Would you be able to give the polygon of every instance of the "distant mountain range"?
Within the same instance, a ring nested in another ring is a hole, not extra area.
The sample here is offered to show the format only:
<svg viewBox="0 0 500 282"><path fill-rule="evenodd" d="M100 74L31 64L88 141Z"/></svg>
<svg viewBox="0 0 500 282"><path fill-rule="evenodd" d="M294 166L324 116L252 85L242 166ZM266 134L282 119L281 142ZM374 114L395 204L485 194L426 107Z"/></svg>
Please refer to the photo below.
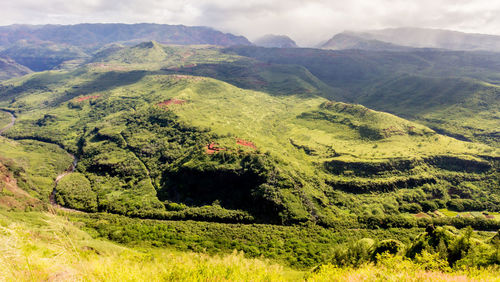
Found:
<svg viewBox="0 0 500 282"><path fill-rule="evenodd" d="M475 34L447 30L416 28L390 28L392 29L372 30L360 32L347 31L336 35L319 47L326 49L335 49L333 50L346 49L379 50L386 50L390 51L401 50L405 50L405 48L432 48L467 51L487 51L500 52L500 36L495 35Z"/></svg>
<svg viewBox="0 0 500 282"><path fill-rule="evenodd" d="M95 53L107 48L111 45L134 45L144 42L155 41L163 44L180 45L215 45L219 46L252 45L245 37L222 32L206 27L191 27L180 25L150 24L79 24L75 25L20 25L0 26L0 56L10 58L17 66L21 65L34 71L38 71L65 68L83 63ZM19 71L13 71L13 64L3 62L0 66L1 80L10 78L25 74L27 70Z"/></svg>
<svg viewBox="0 0 500 282"><path fill-rule="evenodd" d="M320 46L322 49L337 50L344 50L351 49L379 51L404 51L410 49L410 47L401 46L386 42L374 39L370 39L364 38L360 36L355 33L349 32L343 32L336 35L329 40Z"/></svg>
<svg viewBox="0 0 500 282"><path fill-rule="evenodd" d="M289 37L285 35L275 35L269 34L259 38L253 42L256 45L260 47L275 48L296 48L298 47L296 43Z"/></svg>
<svg viewBox="0 0 500 282"><path fill-rule="evenodd" d="M250 45L251 43L244 37L222 32L206 27L193 27L181 25L149 24L88 24L66 25L13 25L0 27L0 46L7 46L14 44L20 40L26 40L36 42L47 41L59 44L67 44L84 48L97 48L110 43L119 43L131 45L146 41L154 40L164 44L177 44L181 45L200 44L218 45L222 46L243 45Z"/></svg>
<svg viewBox="0 0 500 282"><path fill-rule="evenodd" d="M71 68L101 57L106 57L108 53L129 46L134 46L144 42L149 42L153 44L151 50L160 50L154 43L169 45L212 45L224 47L241 46L255 46L270 48L299 48L291 38L285 35L275 35L269 34L257 39L253 43L244 37L218 31L208 27L192 27L181 25L151 24L79 24L75 25L20 25L0 26L0 57L10 58L9 64L4 60L0 66L0 81L25 74L28 70L39 71ZM392 28L394 29L372 30L360 32L347 31L337 34L316 48L334 50L353 50L400 52L410 52L420 48L428 48L458 51L487 51L500 52L500 36L475 34L444 30L416 28ZM150 58L169 56L160 52ZM137 57L145 60L143 56L132 56L132 60ZM127 49L122 52L131 52ZM123 55L120 60L124 60Z"/></svg>

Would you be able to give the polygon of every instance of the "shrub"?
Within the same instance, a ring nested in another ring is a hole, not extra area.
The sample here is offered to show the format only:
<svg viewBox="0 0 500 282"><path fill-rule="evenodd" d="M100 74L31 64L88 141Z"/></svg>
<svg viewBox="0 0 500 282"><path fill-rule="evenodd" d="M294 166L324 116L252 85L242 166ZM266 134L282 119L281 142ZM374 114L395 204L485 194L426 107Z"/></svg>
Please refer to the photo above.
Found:
<svg viewBox="0 0 500 282"><path fill-rule="evenodd" d="M389 240L384 240L379 242L376 246L373 252L373 256L375 256L386 253L392 254L396 254L400 252L404 247L404 244L398 240L388 239Z"/></svg>
<svg viewBox="0 0 500 282"><path fill-rule="evenodd" d="M97 211L97 195L91 188L89 180L82 174L78 173L71 173L62 178L58 183L56 189L56 195L55 193L56 200L60 205L84 211L95 212Z"/></svg>

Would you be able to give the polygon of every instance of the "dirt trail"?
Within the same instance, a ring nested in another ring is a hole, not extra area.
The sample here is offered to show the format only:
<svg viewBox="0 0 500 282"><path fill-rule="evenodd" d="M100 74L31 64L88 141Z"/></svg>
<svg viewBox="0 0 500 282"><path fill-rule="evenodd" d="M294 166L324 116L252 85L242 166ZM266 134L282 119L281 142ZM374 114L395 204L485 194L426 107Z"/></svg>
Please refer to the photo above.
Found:
<svg viewBox="0 0 500 282"><path fill-rule="evenodd" d="M12 113L8 111L0 110L1 111L6 113L10 115L11 119L11 121L8 125L1 129L0 130L0 135L4 133L5 131L9 129L15 124L16 118Z"/></svg>

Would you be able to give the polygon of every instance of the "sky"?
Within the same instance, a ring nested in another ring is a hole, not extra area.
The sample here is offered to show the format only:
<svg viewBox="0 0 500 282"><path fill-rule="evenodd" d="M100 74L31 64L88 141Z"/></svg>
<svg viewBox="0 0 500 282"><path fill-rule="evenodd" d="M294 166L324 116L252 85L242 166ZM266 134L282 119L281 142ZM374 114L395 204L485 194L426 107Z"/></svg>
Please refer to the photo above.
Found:
<svg viewBox="0 0 500 282"><path fill-rule="evenodd" d="M226 32L244 36L253 40L265 34L283 34L289 36L302 46L313 46L330 38L337 33L347 30L361 30L397 27L415 27L448 29L476 33L500 34L500 1L494 0L329 0L112 0L1 0L0 25L21 24L66 24L89 23L153 23L207 26Z"/></svg>

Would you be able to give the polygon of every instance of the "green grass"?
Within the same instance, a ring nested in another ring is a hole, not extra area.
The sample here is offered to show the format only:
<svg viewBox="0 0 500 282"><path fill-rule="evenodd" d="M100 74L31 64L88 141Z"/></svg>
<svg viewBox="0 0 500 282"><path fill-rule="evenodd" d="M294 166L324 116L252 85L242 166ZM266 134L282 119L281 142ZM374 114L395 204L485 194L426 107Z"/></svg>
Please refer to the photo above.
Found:
<svg viewBox="0 0 500 282"><path fill-rule="evenodd" d="M51 214L31 213L9 213L0 210L0 244L3 254L0 260L3 266L0 272L1 277L6 281L41 281L55 279L71 280L110 281L134 281L155 280L178 281L235 280L279 280L300 279L304 274L265 260L243 258L242 254L236 252L228 255L212 256L199 253L174 251L169 249L133 249L105 241L94 239L63 218Z"/></svg>
<svg viewBox="0 0 500 282"><path fill-rule="evenodd" d="M10 212L0 209L0 246L2 250L0 276L7 281L83 280L96 281L142 281L146 280L181 281L338 281L352 280L378 281L383 277L384 281L457 281L475 281L480 280L495 281L500 273L498 267L492 266L484 268L473 267L451 268L436 254L425 252L411 260L400 255L380 255L376 262L367 262L357 266L339 266L331 263L319 264L315 268L297 269L288 267L278 262L264 258L248 258L246 253L235 251L214 254L203 252L181 251L159 247L132 247L94 238L80 228L79 224L68 221L65 217L47 213L23 212Z"/></svg>
<svg viewBox="0 0 500 282"><path fill-rule="evenodd" d="M11 117L8 113L0 111L0 130L7 126L11 121Z"/></svg>
<svg viewBox="0 0 500 282"><path fill-rule="evenodd" d="M52 190L56 176L64 171L70 166L72 159L64 150L53 144L49 144L32 140L23 140L15 141L0 137L0 155L4 164L10 164L11 169L18 180L18 185L33 196L46 202Z"/></svg>
<svg viewBox="0 0 500 282"><path fill-rule="evenodd" d="M249 57L269 63L302 66L323 82L337 90L322 92L322 96L332 99L359 103L371 108L396 114L409 119L421 122L451 136L463 139L468 139L498 147L496 128L500 126L498 122L498 85L500 70L498 66L500 56L470 52L450 52L439 50L417 50L405 52L380 52L353 50L332 51L309 49L269 49L253 47L234 47L225 49L226 53Z"/></svg>

